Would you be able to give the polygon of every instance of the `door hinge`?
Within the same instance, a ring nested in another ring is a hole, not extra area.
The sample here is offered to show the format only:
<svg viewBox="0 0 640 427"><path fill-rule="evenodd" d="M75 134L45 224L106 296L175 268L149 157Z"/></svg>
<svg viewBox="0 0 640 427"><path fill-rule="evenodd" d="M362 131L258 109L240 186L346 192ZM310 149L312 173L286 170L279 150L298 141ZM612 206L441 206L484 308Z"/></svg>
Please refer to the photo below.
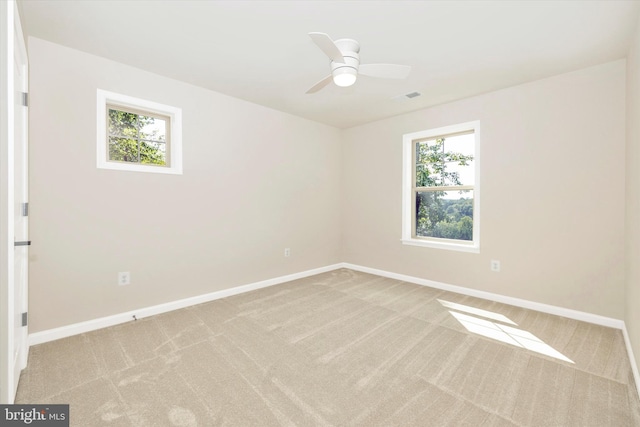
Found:
<svg viewBox="0 0 640 427"><path fill-rule="evenodd" d="M28 314L27 312L23 312L21 317L22 323L21 321L21 326L24 327L28 325Z"/></svg>
<svg viewBox="0 0 640 427"><path fill-rule="evenodd" d="M24 92L21 92L21 105L25 107L28 107L28 93Z"/></svg>
<svg viewBox="0 0 640 427"><path fill-rule="evenodd" d="M21 210L22 216L26 217L27 216L29 215L29 203L27 202L23 203L22 202Z"/></svg>
<svg viewBox="0 0 640 427"><path fill-rule="evenodd" d="M31 241L15 241L14 244L14 246L29 246L31 245Z"/></svg>

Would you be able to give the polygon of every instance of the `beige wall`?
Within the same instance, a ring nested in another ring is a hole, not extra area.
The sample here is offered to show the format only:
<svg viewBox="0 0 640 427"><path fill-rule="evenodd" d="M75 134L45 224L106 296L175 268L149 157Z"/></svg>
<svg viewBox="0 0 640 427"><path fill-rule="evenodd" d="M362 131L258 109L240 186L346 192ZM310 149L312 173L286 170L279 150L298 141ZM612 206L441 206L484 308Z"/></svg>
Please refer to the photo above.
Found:
<svg viewBox="0 0 640 427"><path fill-rule="evenodd" d="M625 61L617 61L342 131L33 38L29 40L31 68L31 239L30 332L39 331L319 267L342 261L617 318L624 318L625 108ZM482 127L481 220L481 254L465 253L401 245L401 182L402 134L479 119ZM184 175L180 176L98 170L95 166L95 91L100 88L183 108ZM132 285L121 287L115 285L118 271L131 271ZM493 274L488 267L491 259L501 260L502 272ZM285 246L293 249L291 258L282 257Z"/></svg>
<svg viewBox="0 0 640 427"><path fill-rule="evenodd" d="M639 24L627 58L626 132L626 222L626 267L625 322L632 345L637 365L640 366L640 118L640 26Z"/></svg>
<svg viewBox="0 0 640 427"><path fill-rule="evenodd" d="M30 333L333 264L340 261L340 211L341 155L339 130L36 39L28 40L31 67L30 152L31 214ZM125 94L182 108L184 168L182 176L113 171L96 169L96 88ZM117 272L131 271L132 285L117 287ZM284 247L291 247L291 258L283 258Z"/></svg>
<svg viewBox="0 0 640 427"><path fill-rule="evenodd" d="M343 261L389 271L622 319L624 315L625 103L625 61L621 60L571 73L352 128L343 132ZM476 254L401 245L401 198L402 134L474 120L481 120L481 252ZM501 260L501 273L490 272L490 259Z"/></svg>

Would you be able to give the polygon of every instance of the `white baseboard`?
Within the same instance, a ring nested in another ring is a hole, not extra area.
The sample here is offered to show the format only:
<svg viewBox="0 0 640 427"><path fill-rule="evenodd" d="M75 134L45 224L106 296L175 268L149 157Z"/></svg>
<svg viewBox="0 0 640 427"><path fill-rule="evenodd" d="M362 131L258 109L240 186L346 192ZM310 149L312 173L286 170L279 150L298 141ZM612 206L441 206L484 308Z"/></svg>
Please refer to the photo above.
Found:
<svg viewBox="0 0 640 427"><path fill-rule="evenodd" d="M443 290L489 300L546 313L617 329L622 329L625 323L621 320L598 315L571 309L531 301L473 289L420 278L352 264L344 263L341 265L346 268L367 273L399 280Z"/></svg>
<svg viewBox="0 0 640 427"><path fill-rule="evenodd" d="M627 351L636 385L636 390L639 394L640 398L640 390L637 388L640 387L640 375L638 369L630 340L626 326L626 324L623 324L622 331Z"/></svg>
<svg viewBox="0 0 640 427"><path fill-rule="evenodd" d="M107 327L132 321L134 316L139 319L219 299L271 286L342 268L342 263L327 266L292 274L214 292L206 294L130 311L74 324L29 334L29 345L35 345Z"/></svg>

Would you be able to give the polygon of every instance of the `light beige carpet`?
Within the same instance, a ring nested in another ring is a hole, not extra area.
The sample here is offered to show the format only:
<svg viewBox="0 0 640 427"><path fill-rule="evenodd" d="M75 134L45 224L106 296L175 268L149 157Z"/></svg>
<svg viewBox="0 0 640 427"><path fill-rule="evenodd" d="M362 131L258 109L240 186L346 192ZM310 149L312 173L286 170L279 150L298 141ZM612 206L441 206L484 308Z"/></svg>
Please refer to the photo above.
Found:
<svg viewBox="0 0 640 427"><path fill-rule="evenodd" d="M32 347L27 370L22 374L16 403L70 403L72 426L547 426L640 426L639 403L621 331L362 273L343 269L141 320ZM491 332L497 339L478 335Z"/></svg>

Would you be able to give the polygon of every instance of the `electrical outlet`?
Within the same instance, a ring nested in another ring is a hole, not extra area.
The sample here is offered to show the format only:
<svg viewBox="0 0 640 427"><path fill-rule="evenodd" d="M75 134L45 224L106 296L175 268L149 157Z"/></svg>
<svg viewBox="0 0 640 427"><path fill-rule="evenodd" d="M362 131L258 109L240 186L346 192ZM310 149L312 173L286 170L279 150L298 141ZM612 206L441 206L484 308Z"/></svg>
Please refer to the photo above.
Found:
<svg viewBox="0 0 640 427"><path fill-rule="evenodd" d="M285 248L284 251L284 256L286 257L290 257L291 253L291 252L290 248Z"/></svg>
<svg viewBox="0 0 640 427"><path fill-rule="evenodd" d="M118 275L118 285L122 286L125 285L129 285L131 280L130 273L128 272L119 272Z"/></svg>
<svg viewBox="0 0 640 427"><path fill-rule="evenodd" d="M491 271L496 272L500 272L501 267L500 262L499 260L491 260Z"/></svg>

